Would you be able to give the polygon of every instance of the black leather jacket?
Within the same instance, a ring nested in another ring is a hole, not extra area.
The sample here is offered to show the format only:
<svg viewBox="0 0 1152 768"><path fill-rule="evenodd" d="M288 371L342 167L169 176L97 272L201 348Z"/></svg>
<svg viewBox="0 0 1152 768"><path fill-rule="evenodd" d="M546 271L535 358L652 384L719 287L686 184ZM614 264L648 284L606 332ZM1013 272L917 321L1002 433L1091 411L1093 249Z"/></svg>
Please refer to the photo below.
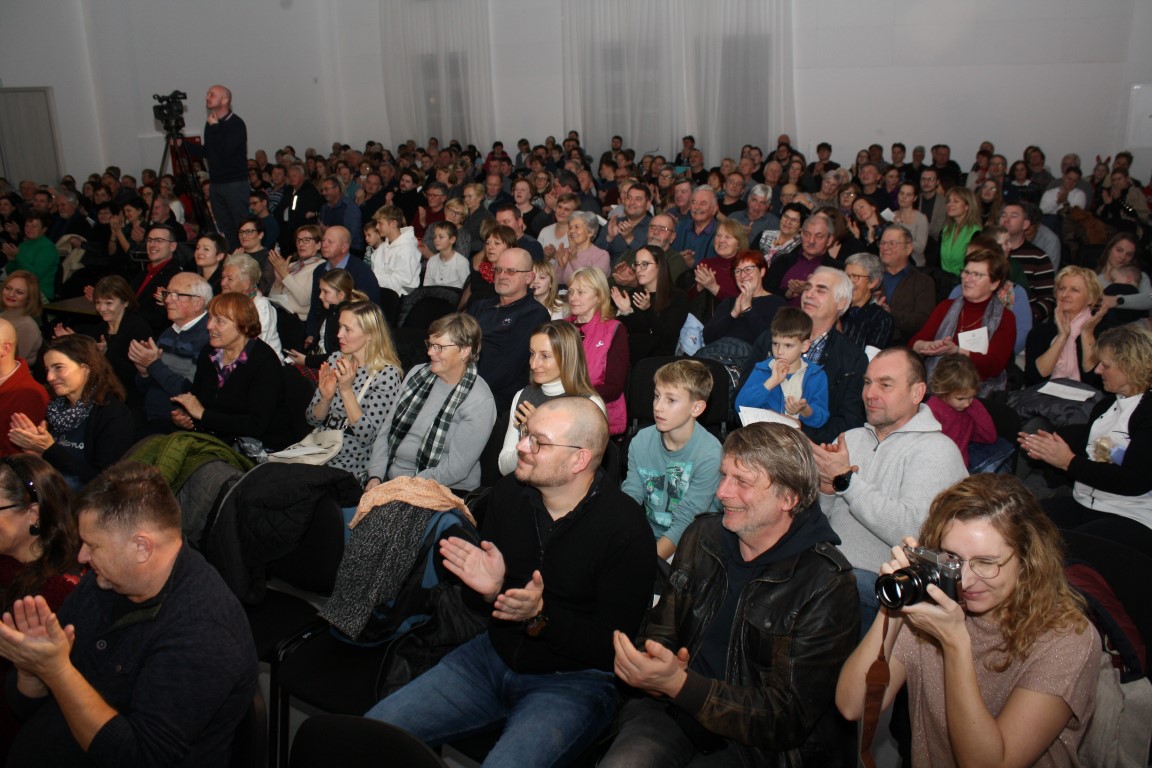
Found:
<svg viewBox="0 0 1152 768"><path fill-rule="evenodd" d="M688 678L673 704L692 716L709 731L729 740L747 766L854 766L855 729L835 712L834 693L840 668L858 642L859 603L851 564L829 540L838 541L828 526L829 535L793 556L773 562L743 590L737 609L738 624L730 634L725 680L709 679L689 669ZM722 603L726 591L725 550L720 537L726 535L720 514L700 517L685 531L677 550L668 590L650 614L643 635L675 651L684 646L695 658L708 623ZM823 515L814 506L803 514Z"/></svg>

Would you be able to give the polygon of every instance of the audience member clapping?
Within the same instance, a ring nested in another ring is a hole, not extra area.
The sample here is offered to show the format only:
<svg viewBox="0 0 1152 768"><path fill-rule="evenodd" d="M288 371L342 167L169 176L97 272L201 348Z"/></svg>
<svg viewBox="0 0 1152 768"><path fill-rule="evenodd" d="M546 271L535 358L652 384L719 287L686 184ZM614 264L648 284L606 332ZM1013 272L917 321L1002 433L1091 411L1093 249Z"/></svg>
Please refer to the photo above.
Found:
<svg viewBox="0 0 1152 768"><path fill-rule="evenodd" d="M430 363L414 367L405 378L399 396L380 437L376 440L368 468L370 476L366 488L370 490L384 481L403 476L428 478L453 489L472 490L480 485L480 456L490 436L496 417L496 407L489 387L477 373L476 365L482 342L480 326L472 316L456 313L436 320L429 328L426 344Z"/></svg>
<svg viewBox="0 0 1152 768"><path fill-rule="evenodd" d="M284 380L279 359L269 346L258 338L261 330L259 315L251 298L239 293L224 293L208 302L208 345L201 350L190 391L173 396L172 420L179 428L203 431L227 441L247 438L259 441L267 450L278 450L291 442L289 424L283 416L284 398Z"/></svg>
<svg viewBox="0 0 1152 768"><path fill-rule="evenodd" d="M621 323L612 317L612 304L608 284L603 272L595 267L587 267L576 272L570 279L568 297L571 314L567 319L580 330L588 365L590 381L606 404L611 435L624 433L627 420L624 390L630 365L628 335Z"/></svg>
<svg viewBox="0 0 1152 768"><path fill-rule="evenodd" d="M55 397L49 404L45 421L36 424L25 414L17 413L12 418L9 436L12 443L28 452L40 455L65 476L73 487L79 488L122 457L133 441L132 419L124 400L124 389L96 342L87 335L67 335L53 340L44 355L48 384Z"/></svg>
<svg viewBox="0 0 1152 768"><path fill-rule="evenodd" d="M503 445L499 458L500 474L508 475L517 467L517 445L522 438L522 431L529 417L541 403L562 395L574 395L587 397L595 402L604 410L604 403L589 380L586 358L580 334L573 324L564 321L554 320L540 326L529 340L529 384L514 397Z"/></svg>
<svg viewBox="0 0 1152 768"><path fill-rule="evenodd" d="M346 470L363 482L367 480L368 462L372 451L400 391L402 368L381 310L370 302L361 301L343 304L339 316L338 349L319 368L319 385L307 410L307 421L312 427L339 428L343 423L344 436L341 450L326 464Z"/></svg>

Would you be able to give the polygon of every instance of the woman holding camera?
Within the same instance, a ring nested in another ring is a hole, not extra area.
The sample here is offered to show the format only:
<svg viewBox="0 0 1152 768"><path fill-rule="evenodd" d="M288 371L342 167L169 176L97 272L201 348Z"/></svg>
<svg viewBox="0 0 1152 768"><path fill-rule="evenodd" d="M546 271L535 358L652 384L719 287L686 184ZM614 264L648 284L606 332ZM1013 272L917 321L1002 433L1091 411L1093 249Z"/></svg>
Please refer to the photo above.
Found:
<svg viewBox="0 0 1152 768"><path fill-rule="evenodd" d="M911 590L900 609L885 608L841 671L836 694L837 708L850 721L863 717L866 673L883 645L892 677L883 695L883 708L890 706L900 688L907 683L912 725L912 766L948 766L953 765L1064 766L1077 764L1076 752L1094 704L1100 640L1084 616L1081 599L1071 591L1062 573L1063 556L1059 534L1024 484L1010 476L983 474L964 479L937 496L921 529L919 543L925 548L958 557L960 579L954 601L934 584ZM896 546L891 560L880 567L883 575L910 567L906 550ZM904 543L913 548L918 543L909 536Z"/></svg>

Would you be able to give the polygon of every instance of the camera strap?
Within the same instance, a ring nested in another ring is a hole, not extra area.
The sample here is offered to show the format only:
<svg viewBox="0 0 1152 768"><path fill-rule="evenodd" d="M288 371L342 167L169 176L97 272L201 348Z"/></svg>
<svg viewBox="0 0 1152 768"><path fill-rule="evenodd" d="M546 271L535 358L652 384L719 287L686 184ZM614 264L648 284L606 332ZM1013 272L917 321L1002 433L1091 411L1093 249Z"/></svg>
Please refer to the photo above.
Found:
<svg viewBox="0 0 1152 768"><path fill-rule="evenodd" d="M890 668L884 652L889 625L889 616L884 610L881 643L877 658L870 666L865 676L866 688L861 726L861 739L859 757L865 768L877 768L871 750L882 707L884 693L890 683Z"/></svg>

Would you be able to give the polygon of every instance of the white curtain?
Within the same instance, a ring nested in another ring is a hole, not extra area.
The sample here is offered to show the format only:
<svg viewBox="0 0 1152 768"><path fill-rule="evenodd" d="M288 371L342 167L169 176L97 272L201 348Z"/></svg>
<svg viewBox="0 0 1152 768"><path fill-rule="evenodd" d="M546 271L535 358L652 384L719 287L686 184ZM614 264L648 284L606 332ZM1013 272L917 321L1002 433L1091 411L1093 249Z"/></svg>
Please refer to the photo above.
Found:
<svg viewBox="0 0 1152 768"><path fill-rule="evenodd" d="M488 0L382 0L381 31L384 91L387 95L386 111L394 145L413 137L421 147L429 136L437 136L443 147L452 138L482 146L481 142L490 140L494 130Z"/></svg>
<svg viewBox="0 0 1152 768"><path fill-rule="evenodd" d="M563 0L564 127L580 130L584 147L606 147L615 133L623 136L625 145L636 149L638 155L658 150L670 160L680 149L682 135L693 134L708 166L715 166L723 156L738 157L742 144L757 143L769 154L778 135L795 130L795 105L793 92L791 0Z"/></svg>

